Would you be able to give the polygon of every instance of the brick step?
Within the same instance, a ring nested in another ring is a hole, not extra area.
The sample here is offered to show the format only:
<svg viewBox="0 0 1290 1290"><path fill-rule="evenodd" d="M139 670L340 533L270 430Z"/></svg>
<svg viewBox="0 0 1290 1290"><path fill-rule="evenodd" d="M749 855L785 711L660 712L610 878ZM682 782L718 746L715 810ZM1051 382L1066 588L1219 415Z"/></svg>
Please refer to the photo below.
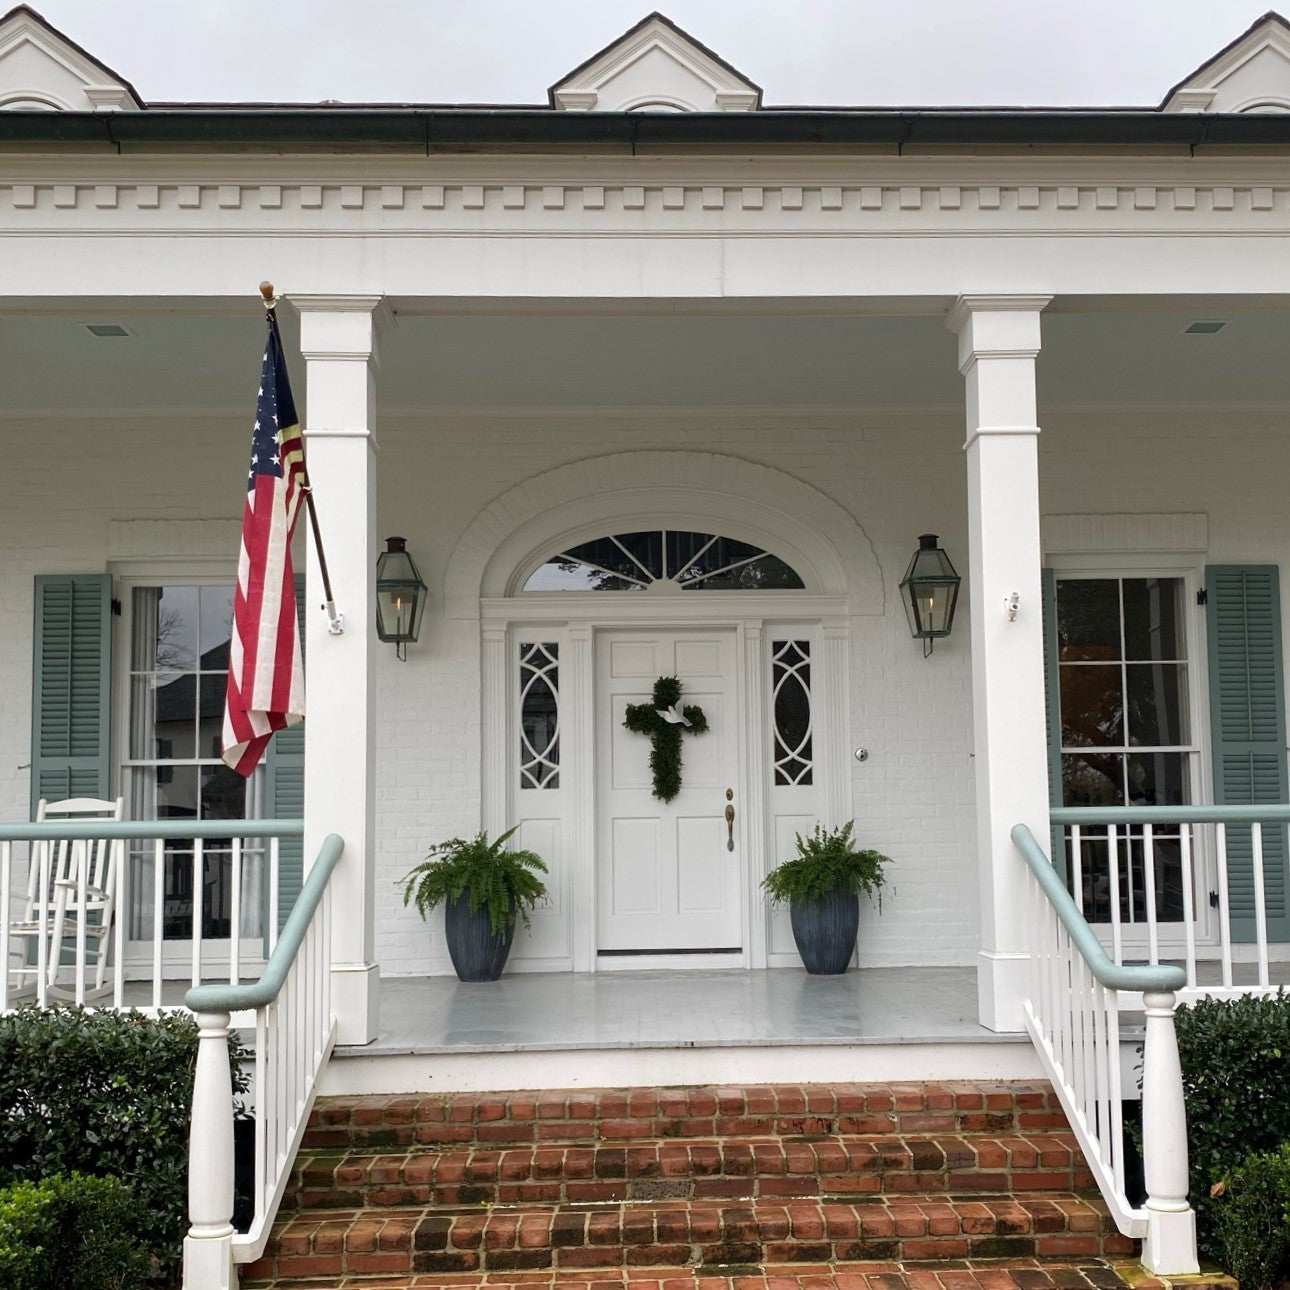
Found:
<svg viewBox="0 0 1290 1290"><path fill-rule="evenodd" d="M596 1270L592 1272L559 1272L432 1274L389 1277L384 1275L243 1282L244 1290L431 1290L609 1290L1124 1290L1130 1283L1137 1290L1158 1290L1163 1283L1142 1275L1140 1266L1123 1278L1112 1263L1088 1259L1074 1261L1021 1259L965 1261L926 1265L875 1262L838 1268L831 1265L769 1264L757 1268L667 1267ZM1199 1283L1188 1290L1237 1290L1230 1280L1225 1284Z"/></svg>
<svg viewBox="0 0 1290 1290"><path fill-rule="evenodd" d="M686 1138L848 1135L1025 1134L1068 1128L1060 1104L1048 1083L921 1082L626 1090L564 1090L480 1095L467 1093L430 1096L326 1098L316 1104L303 1142L306 1150L449 1144L507 1145L523 1143L646 1140Z"/></svg>
<svg viewBox="0 0 1290 1290"><path fill-rule="evenodd" d="M1099 1257L1133 1253L1134 1243L1118 1234L1101 1201L1068 1193L1020 1193L1009 1197L978 1199L877 1197L851 1203L803 1199L738 1203L665 1201L633 1204L452 1211L421 1208L297 1213L275 1228L268 1253L247 1275L265 1277L474 1272L796 1262L829 1263L1019 1257Z"/></svg>
<svg viewBox="0 0 1290 1290"><path fill-rule="evenodd" d="M880 1193L1005 1193L1011 1191L1077 1191L1093 1188L1093 1178L1069 1130L1023 1136L950 1135L933 1137L702 1138L630 1141L614 1145L523 1144L507 1147L417 1147L402 1151L327 1151L301 1154L284 1204L310 1210L388 1206L546 1204L672 1199L844 1196Z"/></svg>

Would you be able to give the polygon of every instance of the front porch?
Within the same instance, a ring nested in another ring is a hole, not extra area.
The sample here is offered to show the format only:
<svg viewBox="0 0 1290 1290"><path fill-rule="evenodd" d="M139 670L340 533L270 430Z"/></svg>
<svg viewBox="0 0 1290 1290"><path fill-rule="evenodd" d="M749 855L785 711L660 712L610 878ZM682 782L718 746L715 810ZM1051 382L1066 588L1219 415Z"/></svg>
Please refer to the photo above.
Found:
<svg viewBox="0 0 1290 1290"><path fill-rule="evenodd" d="M973 968L864 968L836 977L813 977L798 969L511 974L492 984L465 984L452 977L386 978L382 983L380 1034L367 1046L339 1046L323 1077L322 1091L339 1094L518 1088L553 1088L970 1078L1029 1079L1039 1076L1039 1065L1024 1033L997 1035L978 1023L975 970Z"/></svg>

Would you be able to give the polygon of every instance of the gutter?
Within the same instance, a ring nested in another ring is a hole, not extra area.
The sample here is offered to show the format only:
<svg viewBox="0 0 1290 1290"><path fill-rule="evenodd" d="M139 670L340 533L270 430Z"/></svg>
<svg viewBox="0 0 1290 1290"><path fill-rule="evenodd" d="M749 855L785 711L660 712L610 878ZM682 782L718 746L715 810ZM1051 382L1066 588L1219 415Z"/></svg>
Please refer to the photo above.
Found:
<svg viewBox="0 0 1290 1290"><path fill-rule="evenodd" d="M1155 111L771 110L743 113L611 113L518 109L387 108L349 109L326 107L283 109L154 109L138 112L0 112L0 144L27 148L45 145L103 145L117 152L152 150L180 145L325 148L332 150L462 151L602 149L632 153L657 149L872 148L982 147L987 146L1076 148L1093 146L1205 148L1276 147L1290 146L1290 114L1174 114Z"/></svg>

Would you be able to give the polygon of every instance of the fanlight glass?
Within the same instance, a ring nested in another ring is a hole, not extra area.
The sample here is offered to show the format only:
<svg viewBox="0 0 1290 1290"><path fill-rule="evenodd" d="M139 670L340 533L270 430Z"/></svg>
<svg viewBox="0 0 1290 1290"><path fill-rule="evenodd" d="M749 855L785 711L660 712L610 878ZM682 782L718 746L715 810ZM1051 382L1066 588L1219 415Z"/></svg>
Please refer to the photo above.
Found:
<svg viewBox="0 0 1290 1290"><path fill-rule="evenodd" d="M751 543L710 533L651 529L607 536L577 544L547 559L524 583L523 591L661 591L672 590L735 591L805 589L800 575L782 559Z"/></svg>

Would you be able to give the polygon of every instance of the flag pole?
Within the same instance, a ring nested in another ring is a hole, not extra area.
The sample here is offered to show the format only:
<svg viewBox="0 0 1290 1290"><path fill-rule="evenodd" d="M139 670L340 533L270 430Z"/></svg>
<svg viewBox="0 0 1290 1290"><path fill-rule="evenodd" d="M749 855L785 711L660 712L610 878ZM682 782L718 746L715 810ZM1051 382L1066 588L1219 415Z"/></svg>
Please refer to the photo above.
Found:
<svg viewBox="0 0 1290 1290"><path fill-rule="evenodd" d="M324 610L328 617L330 634L339 635L343 633L343 616L336 612L327 562L308 473L307 458L302 464L304 479L301 487L309 516L311 529L318 557L325 597ZM268 321L281 347L281 341L276 314L277 300L273 283L265 280L258 285Z"/></svg>

